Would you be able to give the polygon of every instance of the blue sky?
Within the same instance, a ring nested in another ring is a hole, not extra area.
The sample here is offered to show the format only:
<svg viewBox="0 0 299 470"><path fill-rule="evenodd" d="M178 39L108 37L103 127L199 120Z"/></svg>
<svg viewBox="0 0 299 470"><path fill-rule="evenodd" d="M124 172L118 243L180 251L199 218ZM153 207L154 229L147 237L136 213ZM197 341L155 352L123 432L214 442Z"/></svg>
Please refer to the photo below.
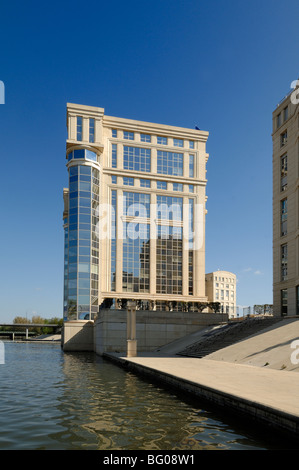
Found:
<svg viewBox="0 0 299 470"><path fill-rule="evenodd" d="M108 115L192 128L196 126L210 132L207 149L210 156L208 164L206 239L206 272L223 268L236 273L238 278L237 304L272 303L272 142L271 135L272 113L278 103L290 90L291 82L298 78L297 48L299 37L298 21L299 5L297 0L225 0L166 0L114 2L94 1L56 1L46 4L31 0L2 2L0 21L0 78L5 84L5 105L0 105L0 146L1 162L0 183L1 219L0 270L0 322L8 322L18 315L30 317L37 315L47 318L62 315L63 264L62 191L67 184L67 173L65 165L66 103L71 102L103 107Z"/></svg>

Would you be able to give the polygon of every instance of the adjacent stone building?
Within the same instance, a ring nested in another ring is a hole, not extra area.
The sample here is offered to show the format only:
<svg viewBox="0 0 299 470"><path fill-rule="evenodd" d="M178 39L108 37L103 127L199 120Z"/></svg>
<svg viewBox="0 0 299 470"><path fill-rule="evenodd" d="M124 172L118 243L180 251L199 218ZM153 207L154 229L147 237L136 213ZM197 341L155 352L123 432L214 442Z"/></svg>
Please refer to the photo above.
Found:
<svg viewBox="0 0 299 470"><path fill-rule="evenodd" d="M278 105L273 113L273 132L272 136L273 142L273 311L274 315L290 316L299 314L299 149L298 145L299 127L298 87L286 96Z"/></svg>
<svg viewBox="0 0 299 470"><path fill-rule="evenodd" d="M237 317L236 298L236 275L230 272L226 271L221 271L219 270L214 272L206 274L205 278L206 282L206 294L208 298L209 302L220 302L220 311L226 313L230 318Z"/></svg>

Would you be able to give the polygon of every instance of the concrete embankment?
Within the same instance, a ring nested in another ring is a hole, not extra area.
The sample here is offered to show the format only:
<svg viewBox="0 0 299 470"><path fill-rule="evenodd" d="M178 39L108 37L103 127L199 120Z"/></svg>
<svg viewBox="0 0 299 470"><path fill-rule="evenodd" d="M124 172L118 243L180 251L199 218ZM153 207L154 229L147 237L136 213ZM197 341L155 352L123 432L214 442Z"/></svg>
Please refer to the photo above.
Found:
<svg viewBox="0 0 299 470"><path fill-rule="evenodd" d="M223 409L227 412L236 414L267 426L274 432L281 432L299 442L299 376L296 372L299 368L290 361L291 354L295 352L291 348L292 342L299 339L299 320L287 320L245 340L216 352L204 358L179 357L174 344L169 346L169 355L166 347L155 353L150 353L128 358L125 354L105 354L104 357L137 374L142 375L169 388L179 390L201 400L205 400ZM182 340L177 347L182 348ZM186 338L186 344L190 339Z"/></svg>

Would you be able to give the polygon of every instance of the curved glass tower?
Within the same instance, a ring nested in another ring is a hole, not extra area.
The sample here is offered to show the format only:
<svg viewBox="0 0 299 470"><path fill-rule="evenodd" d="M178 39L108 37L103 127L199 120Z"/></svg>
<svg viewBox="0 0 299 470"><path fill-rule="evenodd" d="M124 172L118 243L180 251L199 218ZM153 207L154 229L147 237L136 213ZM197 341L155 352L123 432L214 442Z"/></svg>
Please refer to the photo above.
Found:
<svg viewBox="0 0 299 470"><path fill-rule="evenodd" d="M100 156L99 147L94 145L95 129L95 119L90 117L86 120L89 124L87 138L83 139L84 135L83 128L84 120L83 116L76 116L75 135L72 136L72 127L68 126L69 137L67 143L67 162L69 189L64 191L64 202L65 206L64 217L64 245L65 249L64 282L64 320L93 320L98 312L99 298L99 241L97 232L99 217L100 177L101 168L99 160Z"/></svg>

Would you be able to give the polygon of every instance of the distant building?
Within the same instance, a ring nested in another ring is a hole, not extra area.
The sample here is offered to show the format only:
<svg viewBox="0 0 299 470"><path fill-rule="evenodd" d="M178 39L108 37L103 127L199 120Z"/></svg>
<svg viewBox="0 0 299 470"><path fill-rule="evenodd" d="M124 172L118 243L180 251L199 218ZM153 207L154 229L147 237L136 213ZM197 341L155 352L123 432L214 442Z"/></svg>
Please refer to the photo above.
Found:
<svg viewBox="0 0 299 470"><path fill-rule="evenodd" d="M273 144L273 314L280 316L299 315L299 310L299 185L299 161L298 157L299 151L298 143L299 131L299 114L298 99L299 93L295 90L283 99L276 108L272 115L273 121L273 132L272 136Z"/></svg>
<svg viewBox="0 0 299 470"><path fill-rule="evenodd" d="M198 308L197 303L206 302L205 287L205 225L207 141L209 132L108 116L102 108L68 103L67 108L66 165L70 184L64 190L64 223L65 245L64 284L64 320L94 320L101 308L121 309L125 307L127 300L136 300L139 309L185 311Z"/></svg>
<svg viewBox="0 0 299 470"><path fill-rule="evenodd" d="M212 272L205 275L206 289L206 294L208 298L208 302L219 302L221 305L221 311L228 314L230 318L237 317L236 298L236 275L230 272L226 271L219 271Z"/></svg>

